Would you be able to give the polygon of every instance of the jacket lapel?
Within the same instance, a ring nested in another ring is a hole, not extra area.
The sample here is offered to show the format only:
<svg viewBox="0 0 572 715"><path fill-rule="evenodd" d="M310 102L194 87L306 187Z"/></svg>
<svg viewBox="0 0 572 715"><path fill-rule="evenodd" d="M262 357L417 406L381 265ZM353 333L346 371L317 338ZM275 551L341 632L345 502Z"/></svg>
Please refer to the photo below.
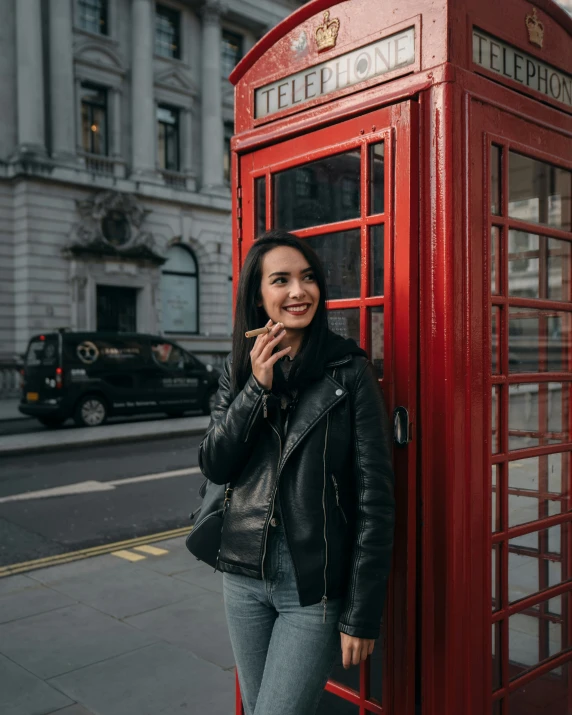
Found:
<svg viewBox="0 0 572 715"><path fill-rule="evenodd" d="M288 432L286 436L282 451L281 469L292 452L315 425L321 419L337 404L345 398L348 392L326 372L321 379L312 383L302 390L298 403L289 420Z"/></svg>

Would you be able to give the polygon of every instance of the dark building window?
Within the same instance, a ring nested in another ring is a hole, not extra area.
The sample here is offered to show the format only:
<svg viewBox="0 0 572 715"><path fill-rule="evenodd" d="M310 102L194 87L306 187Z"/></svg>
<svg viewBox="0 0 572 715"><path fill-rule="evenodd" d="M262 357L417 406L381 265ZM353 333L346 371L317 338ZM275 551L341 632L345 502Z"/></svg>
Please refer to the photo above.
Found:
<svg viewBox="0 0 572 715"><path fill-rule="evenodd" d="M136 332L136 312L137 290L132 288L98 285L96 298L97 320L97 331L115 332Z"/></svg>
<svg viewBox="0 0 572 715"><path fill-rule="evenodd" d="M108 151L107 134L107 89L93 85L82 83L81 92L82 136L82 144L85 151L92 154L107 155Z"/></svg>
<svg viewBox="0 0 572 715"><path fill-rule="evenodd" d="M169 107L160 105L157 110L158 138L158 157L159 167L164 170L178 171L180 167L179 162L179 110Z"/></svg>
<svg viewBox="0 0 572 715"><path fill-rule="evenodd" d="M108 33L108 4L107 0L79 0L79 24L80 28L93 33L107 35Z"/></svg>
<svg viewBox="0 0 572 715"><path fill-rule="evenodd" d="M234 68L242 58L243 54L243 39L241 35L228 31L222 30L222 76L227 79Z"/></svg>
<svg viewBox="0 0 572 715"><path fill-rule="evenodd" d="M224 143L223 166L223 174L225 182L230 183L231 179L231 141L234 131L234 125L230 122L224 122Z"/></svg>
<svg viewBox="0 0 572 715"><path fill-rule="evenodd" d="M158 4L157 3L155 15L155 53L161 56L171 58L180 59L180 13L177 11Z"/></svg>

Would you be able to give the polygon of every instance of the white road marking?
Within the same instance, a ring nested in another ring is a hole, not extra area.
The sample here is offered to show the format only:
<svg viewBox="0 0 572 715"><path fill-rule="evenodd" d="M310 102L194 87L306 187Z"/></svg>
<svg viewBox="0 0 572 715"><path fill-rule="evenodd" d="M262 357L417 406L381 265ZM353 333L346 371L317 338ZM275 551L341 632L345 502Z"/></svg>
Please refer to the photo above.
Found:
<svg viewBox="0 0 572 715"><path fill-rule="evenodd" d="M66 496L96 492L111 491L120 486L164 479L200 473L200 467L195 467L169 471L104 482L92 480L35 491L21 493L0 498L0 504L5 503L19 501Z"/></svg>

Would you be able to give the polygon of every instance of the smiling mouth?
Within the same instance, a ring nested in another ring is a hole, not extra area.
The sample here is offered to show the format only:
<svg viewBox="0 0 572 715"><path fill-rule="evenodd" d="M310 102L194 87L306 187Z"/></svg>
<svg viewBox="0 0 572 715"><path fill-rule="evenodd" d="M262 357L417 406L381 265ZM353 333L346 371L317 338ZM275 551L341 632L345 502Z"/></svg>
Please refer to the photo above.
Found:
<svg viewBox="0 0 572 715"><path fill-rule="evenodd" d="M290 306L282 308L291 314L302 314L306 312L310 308L310 304L302 304L304 305L290 307Z"/></svg>

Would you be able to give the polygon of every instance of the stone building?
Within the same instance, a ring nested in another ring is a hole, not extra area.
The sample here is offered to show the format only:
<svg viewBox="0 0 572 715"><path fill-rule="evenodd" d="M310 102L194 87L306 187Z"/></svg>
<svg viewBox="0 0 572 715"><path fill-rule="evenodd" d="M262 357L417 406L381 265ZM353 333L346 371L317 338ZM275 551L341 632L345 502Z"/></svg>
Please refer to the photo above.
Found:
<svg viewBox="0 0 572 715"><path fill-rule="evenodd" d="M233 130L233 89L227 78L234 65L265 32L303 3L297 0L21 0L0 0L0 297L0 359L8 360L24 351L30 335L59 328L161 332L214 361L230 349L231 319L231 245L229 141Z"/></svg>

